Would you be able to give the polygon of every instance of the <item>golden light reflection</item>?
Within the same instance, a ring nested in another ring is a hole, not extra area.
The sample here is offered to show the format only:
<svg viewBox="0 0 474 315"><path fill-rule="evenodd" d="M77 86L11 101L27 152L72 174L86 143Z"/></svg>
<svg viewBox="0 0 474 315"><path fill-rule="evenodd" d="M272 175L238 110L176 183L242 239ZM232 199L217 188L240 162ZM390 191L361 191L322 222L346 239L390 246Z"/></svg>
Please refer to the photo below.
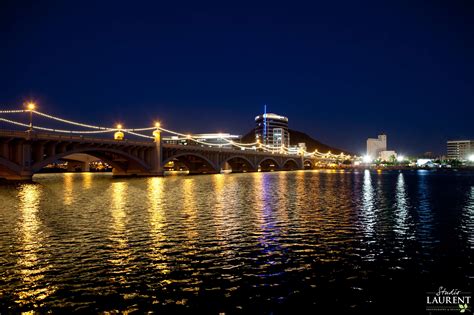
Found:
<svg viewBox="0 0 474 315"><path fill-rule="evenodd" d="M288 177L290 173L286 172L278 172L278 184L277 189L280 193L280 197L278 198L278 202L276 206L276 210L278 215L278 220L281 222L288 222L288 209L290 205L289 203L289 199L284 196L288 191ZM291 175L296 176L295 183L296 181L296 191L295 195L297 199L298 197L303 195L300 194L300 189L304 189L302 186L302 182L304 174L297 172Z"/></svg>
<svg viewBox="0 0 474 315"><path fill-rule="evenodd" d="M225 232L224 223L225 225L224 216L224 206L226 203L224 193L224 187L225 175L221 174L217 174L212 177L213 182L214 186L214 191L216 198L216 204L214 208L215 210L214 218L215 218L217 222L217 226L220 227L217 232L219 236L220 235Z"/></svg>
<svg viewBox="0 0 474 315"><path fill-rule="evenodd" d="M197 211L195 195L195 178L187 178L182 181L183 185L183 207L185 212L186 218L185 223L186 221L186 233L189 240L193 242L198 237L197 222L196 223L197 215Z"/></svg>
<svg viewBox="0 0 474 315"><path fill-rule="evenodd" d="M162 273L166 274L170 272L166 257L163 253L163 245L166 240L166 236L163 232L165 218L163 205L164 185L164 179L159 177L153 177L148 179L147 184L148 209L150 224L150 233L153 243L151 249L151 259L155 262L154 266Z"/></svg>
<svg viewBox="0 0 474 315"><path fill-rule="evenodd" d="M228 214L226 214L226 209L229 209L233 207L225 207L226 203L224 186L226 178L229 178L223 174L217 174L212 176L212 181L214 186L213 189L215 197L215 203L213 217L212 217L215 222L215 231L216 239L219 240L219 253L222 257L232 255L235 253L223 250L226 248L229 248L229 239L231 231L232 226L230 225L233 220L229 220Z"/></svg>
<svg viewBox="0 0 474 315"><path fill-rule="evenodd" d="M130 254L127 246L126 231L126 196L128 188L128 182L124 181L125 182L115 182L111 184L112 194L112 204L110 208L112 219L113 217L113 224L111 228L111 234L110 238L114 243L114 253L113 258L109 259L110 262L115 265L121 267L126 266L130 258ZM120 272L120 276L116 280L122 283L126 282L123 272Z"/></svg>
<svg viewBox="0 0 474 315"><path fill-rule="evenodd" d="M264 216L264 191L263 186L264 184L263 179L264 173L253 173L254 182L253 186L256 187L255 196L255 206L256 212L255 210L256 219L256 223L261 230L263 229L265 223Z"/></svg>
<svg viewBox="0 0 474 315"><path fill-rule="evenodd" d="M86 189L90 189L92 186L92 178L93 174L89 172L84 172L83 174L82 172L83 184L83 188Z"/></svg>
<svg viewBox="0 0 474 315"><path fill-rule="evenodd" d="M57 288L54 286L49 286L38 288L37 283L44 278L44 274L52 267L48 264L46 264L47 258L39 255L44 241L44 237L40 231L41 222L38 216L39 206L40 208L41 186L33 184L27 184L22 186L18 194L19 204L19 209L21 212L21 220L19 225L21 248L20 255L18 263L20 276L24 284L25 289L18 292L18 299L16 302L20 304L31 303L41 305L41 301L55 292Z"/></svg>
<svg viewBox="0 0 474 315"><path fill-rule="evenodd" d="M64 173L64 178L63 195L63 199L64 205L68 206L72 205L72 204L74 200L74 177L73 179L74 174L72 173Z"/></svg>
<svg viewBox="0 0 474 315"><path fill-rule="evenodd" d="M226 199L226 191L225 186L232 190L231 194L238 194L238 187L234 190L230 181L234 178L222 174L218 174L213 176L212 179L214 187L215 201L213 219L215 220L216 232L215 230L216 236L220 241L222 246L227 248L229 238L231 237L232 231L238 224L235 213L229 213L236 210L239 206L232 204L239 198L232 198ZM222 252L223 255L227 255L234 254L234 252Z"/></svg>
<svg viewBox="0 0 474 315"><path fill-rule="evenodd" d="M215 192L216 191L218 195L222 196L224 191L224 187L225 179L226 176L223 174L216 174L213 178L212 177L215 188Z"/></svg>

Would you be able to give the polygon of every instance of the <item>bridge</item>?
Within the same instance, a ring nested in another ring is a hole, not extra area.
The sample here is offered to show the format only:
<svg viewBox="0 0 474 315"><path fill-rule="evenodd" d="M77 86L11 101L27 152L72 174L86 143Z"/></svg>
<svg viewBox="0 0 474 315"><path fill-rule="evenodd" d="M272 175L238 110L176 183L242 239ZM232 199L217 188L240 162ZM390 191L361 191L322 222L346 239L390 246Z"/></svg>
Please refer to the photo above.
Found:
<svg viewBox="0 0 474 315"><path fill-rule="evenodd" d="M133 129L125 129L120 125L115 128L94 126L67 120L38 112L32 106L27 110L3 110L0 114L29 114L29 124L0 117L0 122L12 124L24 130L0 129L0 178L8 180L31 180L33 175L39 172L48 165L60 160L73 160L79 156L91 156L112 166L114 176L162 176L167 166L187 170L190 174L207 174L218 173L222 171L243 172L297 170L307 168L312 168L318 159L336 159L348 158L342 154L338 155L324 154L317 152L309 153L301 150L297 154L289 152L287 148L275 150L258 143L239 143L229 140L227 146L204 142L190 135L186 135L163 128L158 124L152 127ZM32 118L33 114L64 123L89 128L85 130L65 130L33 125ZM189 145L163 143L161 132L187 137ZM144 138L147 140L124 139L124 133L137 137ZM114 137L104 138L96 134L114 133ZM152 136L143 134L142 131L153 131Z"/></svg>
<svg viewBox="0 0 474 315"><path fill-rule="evenodd" d="M163 166L170 162L184 165L190 174L206 174L219 173L223 170L230 170L234 172L244 172L290 170L303 169L303 156L263 152L259 151L186 145L168 144L160 142L106 139L80 136L62 135L24 131L0 130L0 177L9 180L31 180L33 175L48 165L58 160L68 158L80 153L90 155L105 162L113 167L113 176L163 176Z"/></svg>

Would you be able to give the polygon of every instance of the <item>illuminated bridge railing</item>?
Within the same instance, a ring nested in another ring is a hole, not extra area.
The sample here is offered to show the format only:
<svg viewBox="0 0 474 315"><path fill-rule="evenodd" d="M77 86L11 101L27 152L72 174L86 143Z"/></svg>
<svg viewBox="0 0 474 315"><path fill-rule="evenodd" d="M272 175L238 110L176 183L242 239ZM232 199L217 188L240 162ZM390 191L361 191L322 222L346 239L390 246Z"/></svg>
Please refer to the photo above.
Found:
<svg viewBox="0 0 474 315"><path fill-rule="evenodd" d="M65 119L37 111L35 104L29 103L26 110L0 110L0 122L27 129L30 137L37 137L40 133L42 137L52 137L51 133L62 139L109 142L123 141L130 144L132 140L125 138L125 134L135 137L150 140L137 142L143 144L150 144L154 141L161 140L161 133L168 134L173 136L184 137L187 141L186 145L213 148L229 149L245 151L265 152L271 154L302 155L308 158L331 159L350 159L354 158L349 155L341 154L324 153L316 151L310 153L300 147L297 154L290 152L289 148L283 146L277 150L273 147L263 144L257 141L252 143L241 143L224 137L220 139L227 144L224 145L208 142L198 138L192 134L186 134L163 128L159 122L155 122L154 126L139 128L124 128L121 123L114 127L98 126ZM33 116L37 116L52 121L70 126L80 127L84 129L64 129L54 128L33 124ZM27 115L29 119L28 123L3 117L9 115ZM113 134L112 140L105 138L108 134Z"/></svg>

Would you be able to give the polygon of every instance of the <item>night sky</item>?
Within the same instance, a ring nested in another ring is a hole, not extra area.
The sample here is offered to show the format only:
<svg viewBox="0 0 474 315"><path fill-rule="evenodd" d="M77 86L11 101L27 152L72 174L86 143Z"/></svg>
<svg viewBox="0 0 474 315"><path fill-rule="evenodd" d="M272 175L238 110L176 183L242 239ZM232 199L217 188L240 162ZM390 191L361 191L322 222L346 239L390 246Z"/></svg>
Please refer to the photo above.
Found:
<svg viewBox="0 0 474 315"><path fill-rule="evenodd" d="M365 153L366 139L382 131L388 134L389 148L405 154L416 154L428 151L444 154L446 139L474 138L474 1L376 1L264 2L219 1L214 3L166 1L145 4L138 1L33 1L1 1L0 6L0 30L2 41L0 52L0 108L16 108L29 99L36 100L41 111L90 123L109 125L121 122L127 127L150 125L158 118L166 128L183 132L228 132L243 134L253 128L253 119L267 103L269 111L289 116L290 127L307 133L322 142L358 153Z"/></svg>

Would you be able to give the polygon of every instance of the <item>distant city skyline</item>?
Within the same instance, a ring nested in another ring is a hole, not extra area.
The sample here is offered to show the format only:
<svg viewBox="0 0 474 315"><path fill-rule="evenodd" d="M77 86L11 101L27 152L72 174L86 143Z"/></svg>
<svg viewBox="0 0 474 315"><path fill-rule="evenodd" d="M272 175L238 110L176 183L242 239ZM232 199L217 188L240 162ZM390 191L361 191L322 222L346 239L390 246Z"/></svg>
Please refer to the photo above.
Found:
<svg viewBox="0 0 474 315"><path fill-rule="evenodd" d="M158 4L131 8L124 2L79 4L23 2L3 2L0 6L0 29L5 46L1 51L0 106L14 108L29 100L35 100L42 111L91 123L102 122L110 126L120 121L129 126L149 124L157 118L173 130L197 133L222 132L244 134L254 129L254 116L261 114L266 103L268 110L288 117L290 129L301 131L326 144L360 154L366 152L366 138L384 132L390 136L390 148L409 156L432 150L436 154L446 154L446 140L474 139L472 120L474 113L474 60L473 24L474 6L469 0L442 4L386 3L307 4L297 7L275 2L257 5L192 3L188 5Z"/></svg>

